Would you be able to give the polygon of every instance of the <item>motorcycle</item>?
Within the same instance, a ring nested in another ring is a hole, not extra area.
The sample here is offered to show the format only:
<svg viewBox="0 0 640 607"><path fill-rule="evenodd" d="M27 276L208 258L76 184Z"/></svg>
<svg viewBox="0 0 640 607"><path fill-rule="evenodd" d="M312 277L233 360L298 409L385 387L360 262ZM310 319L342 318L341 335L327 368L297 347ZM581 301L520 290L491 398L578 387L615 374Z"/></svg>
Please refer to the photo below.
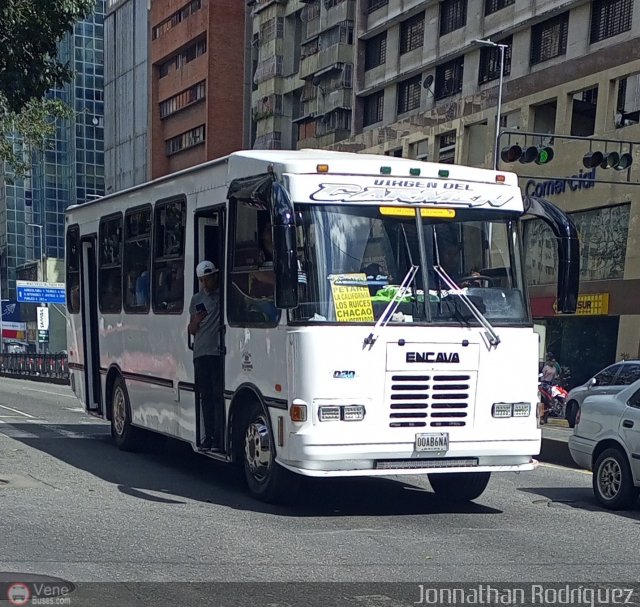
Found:
<svg viewBox="0 0 640 607"><path fill-rule="evenodd" d="M563 387L559 385L547 382L540 381L539 388L540 401L543 405L543 409L541 417L541 423L546 423L549 417L564 419L566 416L566 402L568 391Z"/></svg>

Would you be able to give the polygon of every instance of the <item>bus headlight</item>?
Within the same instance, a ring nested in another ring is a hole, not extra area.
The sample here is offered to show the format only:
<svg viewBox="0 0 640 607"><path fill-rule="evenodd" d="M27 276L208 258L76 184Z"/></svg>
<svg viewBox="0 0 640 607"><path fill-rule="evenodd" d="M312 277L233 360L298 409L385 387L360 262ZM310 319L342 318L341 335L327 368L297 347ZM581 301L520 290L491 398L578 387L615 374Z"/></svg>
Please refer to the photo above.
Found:
<svg viewBox="0 0 640 607"><path fill-rule="evenodd" d="M320 422L333 421L363 421L365 414L365 409L364 405L322 405L318 407L318 418Z"/></svg>
<svg viewBox="0 0 640 607"><path fill-rule="evenodd" d="M513 417L529 417L531 410L531 404L527 402L518 402L513 404Z"/></svg>
<svg viewBox="0 0 640 607"><path fill-rule="evenodd" d="M342 407L342 419L345 421L360 421L364 419L365 413L365 407L362 405L351 405Z"/></svg>
<svg viewBox="0 0 640 607"><path fill-rule="evenodd" d="M527 402L503 403L494 403L492 407L492 416L496 418L523 417L529 417L531 410L531 404Z"/></svg>
<svg viewBox="0 0 640 607"><path fill-rule="evenodd" d="M495 418L507 418L512 416L512 407L511 403L494 403L492 409L492 416Z"/></svg>
<svg viewBox="0 0 640 607"><path fill-rule="evenodd" d="M340 421L340 407L336 406L320 406L318 409L318 417L320 422L333 421Z"/></svg>

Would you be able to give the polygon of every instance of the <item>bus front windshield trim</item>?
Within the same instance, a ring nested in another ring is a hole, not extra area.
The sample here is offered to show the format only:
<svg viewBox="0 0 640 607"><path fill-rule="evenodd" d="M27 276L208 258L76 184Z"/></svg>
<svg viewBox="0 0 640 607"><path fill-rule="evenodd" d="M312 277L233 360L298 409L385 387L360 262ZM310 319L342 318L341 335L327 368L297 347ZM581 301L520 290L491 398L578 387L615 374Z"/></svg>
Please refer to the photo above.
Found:
<svg viewBox="0 0 640 607"><path fill-rule="evenodd" d="M501 211L456 210L455 219L400 216L384 214L378 205L318 205L300 204L295 206L298 217L299 306L289 312L291 323L351 323L372 324L380 320L389 302L396 296L402 279L412 266L428 265L420 268L408 289L402 291L395 313L384 323L479 324L462 300L459 291L445 285L434 266L441 266L463 290L464 294L493 326L530 323L524 292L517 213Z"/></svg>

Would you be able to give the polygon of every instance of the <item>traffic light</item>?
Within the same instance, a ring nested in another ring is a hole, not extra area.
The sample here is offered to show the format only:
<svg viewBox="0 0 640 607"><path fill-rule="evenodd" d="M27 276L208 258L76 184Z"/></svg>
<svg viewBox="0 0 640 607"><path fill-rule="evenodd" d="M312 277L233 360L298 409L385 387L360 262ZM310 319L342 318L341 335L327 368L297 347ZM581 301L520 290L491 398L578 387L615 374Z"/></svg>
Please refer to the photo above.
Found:
<svg viewBox="0 0 640 607"><path fill-rule="evenodd" d="M523 148L517 144L501 149L501 158L503 162L510 163L518 161L524 164L534 162L539 165L550 163L554 156L554 152L552 148L548 146L527 146Z"/></svg>
<svg viewBox="0 0 640 607"><path fill-rule="evenodd" d="M587 168L594 168L599 166L604 169L613 168L616 170L624 170L629 168L632 163L632 157L630 153L621 153L614 151L609 152L591 151L583 155L583 165Z"/></svg>

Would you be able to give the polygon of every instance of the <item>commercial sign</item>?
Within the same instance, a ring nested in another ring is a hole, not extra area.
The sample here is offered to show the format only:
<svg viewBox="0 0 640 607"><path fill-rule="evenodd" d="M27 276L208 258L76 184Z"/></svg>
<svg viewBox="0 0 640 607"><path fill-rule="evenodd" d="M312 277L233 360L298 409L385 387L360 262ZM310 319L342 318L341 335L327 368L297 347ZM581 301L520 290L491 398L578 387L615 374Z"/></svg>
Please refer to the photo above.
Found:
<svg viewBox="0 0 640 607"><path fill-rule="evenodd" d="M49 329L49 308L45 307L37 307L37 326L38 330L43 330L45 331Z"/></svg>
<svg viewBox="0 0 640 607"><path fill-rule="evenodd" d="M583 294L578 296L576 315L587 315L591 316L596 315L607 315L609 308L609 293L599 293L597 294ZM554 303L554 310L556 307Z"/></svg>
<svg viewBox="0 0 640 607"><path fill-rule="evenodd" d="M65 283L51 283L31 281L16 281L17 299L19 302L32 303L46 303L65 304Z"/></svg>
<svg viewBox="0 0 640 607"><path fill-rule="evenodd" d="M567 189L573 192L594 187L596 182L596 167L587 172L580 169L578 173L564 179L551 179L543 181L539 181L534 179L528 179L525 185L524 189L526 196L535 196L544 198L565 193Z"/></svg>
<svg viewBox="0 0 640 607"><path fill-rule="evenodd" d="M593 316L608 315L609 311L609 293L596 293L592 294L579 294L577 302L576 316ZM532 298L531 303L532 313L534 317L548 317L556 315L561 316L569 316L566 314L561 314L557 311L556 298L552 297L546 297L542 298Z"/></svg>
<svg viewBox="0 0 640 607"><path fill-rule="evenodd" d="M15 340L25 340L26 332L26 323L22 322L2 322L2 335L3 339L8 340L14 339Z"/></svg>

